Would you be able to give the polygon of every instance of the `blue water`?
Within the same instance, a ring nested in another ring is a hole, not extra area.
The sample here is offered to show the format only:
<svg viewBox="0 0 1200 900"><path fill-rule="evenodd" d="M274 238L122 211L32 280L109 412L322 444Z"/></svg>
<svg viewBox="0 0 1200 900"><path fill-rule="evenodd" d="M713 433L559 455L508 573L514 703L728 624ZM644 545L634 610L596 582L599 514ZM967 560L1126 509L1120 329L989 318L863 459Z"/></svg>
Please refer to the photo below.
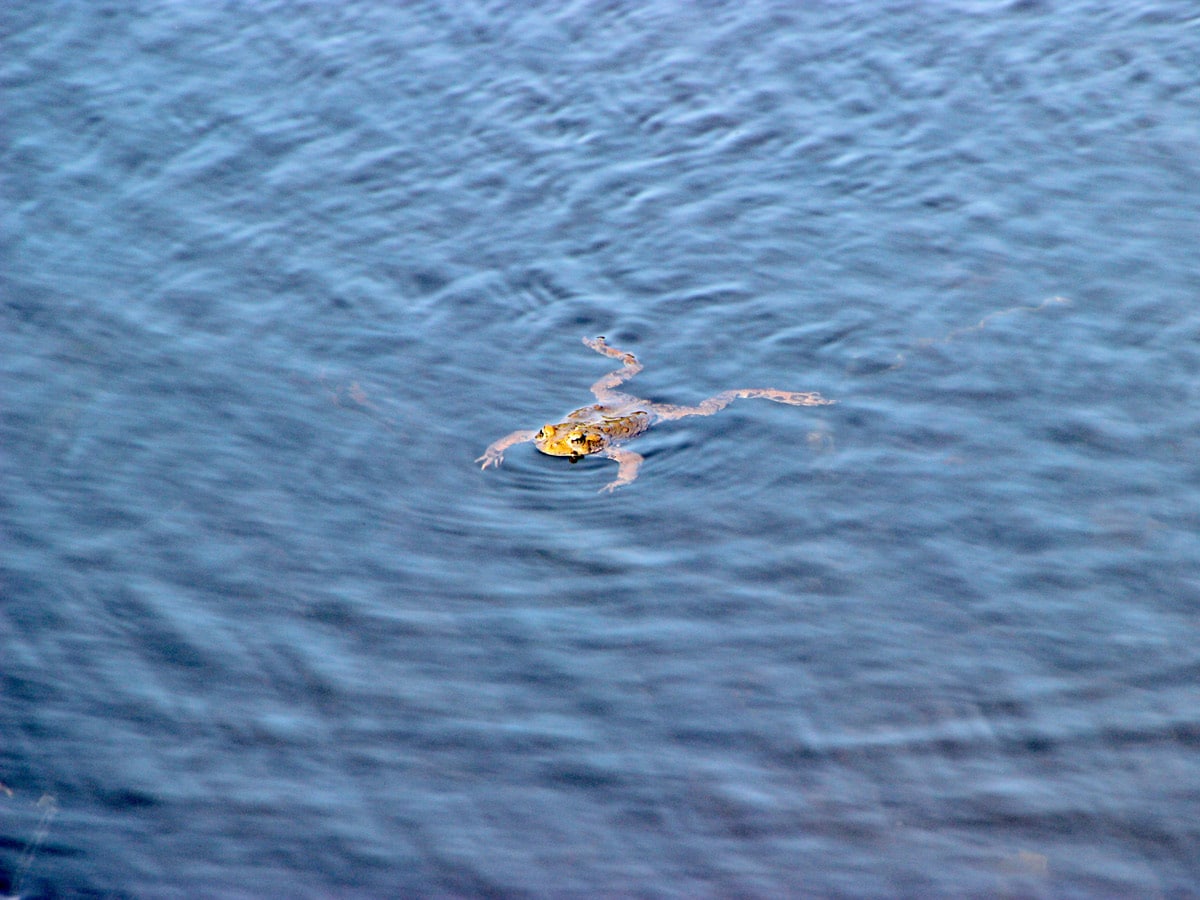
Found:
<svg viewBox="0 0 1200 900"><path fill-rule="evenodd" d="M1191 0L1105 2L581 3L23 3L0 10L0 890L21 896L1186 896L1200 893L1200 20ZM646 363L628 390L659 402L691 404L731 387L819 390L837 405L804 409L745 399L715 416L661 424L632 446L647 458L637 482L605 495L616 464L593 457L573 466L521 444L485 473L473 461L491 441L592 401L586 387L615 366L579 341L601 333Z"/></svg>

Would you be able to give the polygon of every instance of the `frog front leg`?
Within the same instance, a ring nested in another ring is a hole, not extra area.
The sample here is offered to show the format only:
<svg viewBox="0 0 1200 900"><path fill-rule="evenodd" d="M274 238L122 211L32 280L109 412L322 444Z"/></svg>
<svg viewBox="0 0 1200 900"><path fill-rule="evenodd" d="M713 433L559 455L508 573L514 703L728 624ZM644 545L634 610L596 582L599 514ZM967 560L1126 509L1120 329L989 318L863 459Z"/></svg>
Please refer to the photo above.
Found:
<svg viewBox="0 0 1200 900"><path fill-rule="evenodd" d="M474 461L482 463L481 470L492 466L498 467L503 460L503 454L505 450L516 444L532 441L537 431L533 430L518 430L494 442L488 447L483 455Z"/></svg>
<svg viewBox="0 0 1200 900"><path fill-rule="evenodd" d="M600 492L612 492L618 487L631 483L636 477L639 468L645 457L632 451L609 447L602 452L604 456L617 462L619 466L617 479L603 487Z"/></svg>

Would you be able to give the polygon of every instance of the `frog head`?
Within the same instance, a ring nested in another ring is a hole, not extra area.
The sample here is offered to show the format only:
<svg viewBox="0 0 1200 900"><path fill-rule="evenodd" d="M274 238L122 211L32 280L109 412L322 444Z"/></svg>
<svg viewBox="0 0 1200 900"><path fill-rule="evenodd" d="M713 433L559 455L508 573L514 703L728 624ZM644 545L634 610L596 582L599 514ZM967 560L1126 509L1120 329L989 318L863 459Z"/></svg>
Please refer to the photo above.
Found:
<svg viewBox="0 0 1200 900"><path fill-rule="evenodd" d="M606 447L607 439L597 428L585 424L571 423L545 424L535 435L533 440L538 450L549 455L569 457L572 463L585 456L598 452Z"/></svg>

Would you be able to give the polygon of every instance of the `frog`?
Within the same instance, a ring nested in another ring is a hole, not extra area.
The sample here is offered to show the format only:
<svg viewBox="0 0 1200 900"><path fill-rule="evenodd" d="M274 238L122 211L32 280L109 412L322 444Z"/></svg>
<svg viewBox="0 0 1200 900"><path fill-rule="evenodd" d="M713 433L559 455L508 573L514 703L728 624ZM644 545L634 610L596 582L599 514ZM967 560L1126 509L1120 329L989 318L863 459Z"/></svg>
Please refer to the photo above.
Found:
<svg viewBox="0 0 1200 900"><path fill-rule="evenodd" d="M657 423L692 416L711 416L738 399L764 399L795 406L824 406L836 403L815 391L797 392L766 388L733 389L722 392L693 406L654 403L617 390L623 383L642 371L643 367L634 354L609 345L603 336L583 338L583 343L595 352L621 361L622 367L606 375L591 386L590 391L598 402L572 411L558 422L545 424L539 429L517 430L494 442L475 460L483 470L501 465L506 449L530 441L542 454L568 458L572 464L587 456L600 455L618 463L617 477L599 490L602 494L633 483L645 458L621 445L644 433Z"/></svg>

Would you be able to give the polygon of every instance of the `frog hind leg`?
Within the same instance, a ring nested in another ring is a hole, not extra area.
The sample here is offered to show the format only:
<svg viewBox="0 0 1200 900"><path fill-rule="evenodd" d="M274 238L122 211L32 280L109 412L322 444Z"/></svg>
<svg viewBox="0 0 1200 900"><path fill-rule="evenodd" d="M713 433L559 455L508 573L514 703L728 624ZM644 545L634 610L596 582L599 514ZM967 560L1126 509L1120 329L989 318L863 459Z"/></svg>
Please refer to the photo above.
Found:
<svg viewBox="0 0 1200 900"><path fill-rule="evenodd" d="M490 466L499 467L503 459L504 450L519 443L532 441L537 430L518 430L492 443L481 457L477 458L474 462L482 462L481 469L486 469Z"/></svg>
<svg viewBox="0 0 1200 900"><path fill-rule="evenodd" d="M635 480L640 466L645 458L639 454L628 450L609 447L603 451L603 455L617 462L619 466L617 478L600 489L600 493L610 493L618 487L628 484Z"/></svg>
<svg viewBox="0 0 1200 900"><path fill-rule="evenodd" d="M691 407L674 405L652 404L653 412L662 419L669 420L696 415L705 416L712 415L729 405L736 399L743 398L751 399L756 398L766 399L791 405L804 406L832 405L835 401L826 399L816 392L794 392L771 389L734 389L719 394Z"/></svg>
<svg viewBox="0 0 1200 900"><path fill-rule="evenodd" d="M602 402L611 401L615 398L624 400L624 395L616 395L612 390L641 371L643 366L631 352L622 351L607 344L604 337L583 338L583 343L595 351L609 357L621 360L624 367L609 374L592 385L590 391Z"/></svg>

